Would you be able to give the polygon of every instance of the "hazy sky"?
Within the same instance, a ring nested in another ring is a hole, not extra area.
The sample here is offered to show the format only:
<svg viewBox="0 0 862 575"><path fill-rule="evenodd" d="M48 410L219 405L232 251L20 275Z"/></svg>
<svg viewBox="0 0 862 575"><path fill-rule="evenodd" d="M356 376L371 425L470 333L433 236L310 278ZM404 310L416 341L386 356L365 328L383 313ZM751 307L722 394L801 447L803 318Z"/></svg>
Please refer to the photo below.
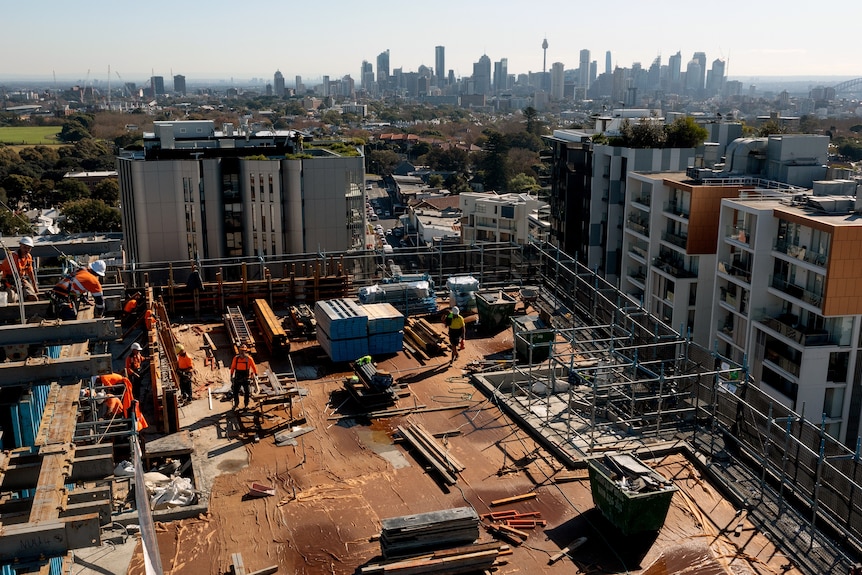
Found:
<svg viewBox="0 0 862 575"><path fill-rule="evenodd" d="M112 79L140 83L151 75L184 74L190 84L197 78L269 79L280 68L290 86L296 74L309 83L325 74L335 79L349 73L358 83L363 59L375 65L378 53L390 49L390 69L416 70L422 64L433 68L435 45L446 47L446 67L460 77L472 74L472 64L484 53L494 62L507 57L509 74L542 70L542 39L548 38L547 68L559 60L568 68L577 68L579 51L587 48L603 73L606 51L611 50L613 66L629 67L637 60L647 69L657 55L665 65L669 56L681 50L683 70L695 51L705 51L709 68L714 58L728 59L728 75L744 79L777 75L862 77L862 48L857 27L862 18L862 4L857 0L838 0L825 4L731 0L715 2L620 0L613 2L566 0L523 1L499 0L370 1L344 0L210 0L78 1L43 0L35 3L17 2L0 10L0 77L56 77L71 80L107 80L109 65Z"/></svg>

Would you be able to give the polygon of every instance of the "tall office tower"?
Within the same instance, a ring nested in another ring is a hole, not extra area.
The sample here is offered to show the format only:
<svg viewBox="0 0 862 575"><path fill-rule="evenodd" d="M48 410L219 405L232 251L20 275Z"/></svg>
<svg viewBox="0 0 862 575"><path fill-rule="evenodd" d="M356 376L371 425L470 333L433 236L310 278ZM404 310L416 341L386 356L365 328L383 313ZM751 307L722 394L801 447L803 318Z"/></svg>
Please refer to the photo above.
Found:
<svg viewBox="0 0 862 575"><path fill-rule="evenodd" d="M543 53L543 66L542 70L544 75L547 71L546 63L547 57L546 59L547 53L547 49L549 45L547 40L546 37L543 41L542 45Z"/></svg>
<svg viewBox="0 0 862 575"><path fill-rule="evenodd" d="M164 78L161 76L151 76L151 88L153 96L165 94L164 82Z"/></svg>
<svg viewBox="0 0 862 575"><path fill-rule="evenodd" d="M173 78L174 93L185 96L186 92L186 79L184 75L174 75Z"/></svg>
<svg viewBox="0 0 862 575"><path fill-rule="evenodd" d="M586 90L589 88L590 78L590 51L587 49L582 49L580 53L578 75L578 86Z"/></svg>
<svg viewBox="0 0 862 575"><path fill-rule="evenodd" d="M372 64L365 60L363 60L361 67L361 72L360 77L361 87L364 91L369 92L371 91L374 81L373 69Z"/></svg>
<svg viewBox="0 0 862 575"><path fill-rule="evenodd" d="M590 77L589 79L590 85L591 87L596 80L597 76L597 61L593 60L590 64L590 71L589 73Z"/></svg>
<svg viewBox="0 0 862 575"><path fill-rule="evenodd" d="M707 68L707 58L705 52L695 52L692 59L698 62L700 68L700 72L698 78L697 77L698 92L702 92L704 88L705 84L705 79ZM687 84L689 81L687 78Z"/></svg>
<svg viewBox="0 0 862 575"><path fill-rule="evenodd" d="M661 56L656 56L647 73L647 80L646 84L648 89L653 90L660 89L661 79Z"/></svg>
<svg viewBox="0 0 862 575"><path fill-rule="evenodd" d="M473 68L473 73L474 93L487 95L491 93L491 59L486 55L482 55L478 62L474 63Z"/></svg>
<svg viewBox="0 0 862 575"><path fill-rule="evenodd" d="M605 73L607 74L611 74L612 72L611 52L610 51L606 51L605 64Z"/></svg>
<svg viewBox="0 0 862 575"><path fill-rule="evenodd" d="M721 59L715 59L711 68L707 74L707 80L706 84L707 96L714 96L722 93L724 88L726 69L726 62Z"/></svg>
<svg viewBox="0 0 862 575"><path fill-rule="evenodd" d="M703 85L702 81L703 73L700 62L696 59L691 59L687 65L685 76L685 93L695 96L700 96L703 89Z"/></svg>
<svg viewBox="0 0 862 575"><path fill-rule="evenodd" d="M331 95L330 90L330 78L327 74L322 77L322 96L327 97Z"/></svg>
<svg viewBox="0 0 862 575"><path fill-rule="evenodd" d="M304 94L305 92L305 88L300 75L296 75L295 77L295 81L296 91L297 95Z"/></svg>
<svg viewBox="0 0 862 575"><path fill-rule="evenodd" d="M445 54L445 46L435 46L435 74L438 88L446 85Z"/></svg>
<svg viewBox="0 0 862 575"><path fill-rule="evenodd" d="M274 87L274 93L276 97L285 97L285 82L283 74L278 69L274 75L273 85Z"/></svg>
<svg viewBox="0 0 862 575"><path fill-rule="evenodd" d="M564 91L564 79L565 75L564 70L564 64L560 62L556 62L552 64L551 75L551 81L550 96L552 100L559 101L563 99Z"/></svg>
<svg viewBox="0 0 862 575"><path fill-rule="evenodd" d="M456 81L453 68L448 71L447 78L447 85L451 86L455 86Z"/></svg>
<svg viewBox="0 0 862 575"><path fill-rule="evenodd" d="M377 56L376 67L377 65L377 81L379 89L382 90L389 88L390 62L390 52L388 49Z"/></svg>
<svg viewBox="0 0 862 575"><path fill-rule="evenodd" d="M677 92L681 90L681 52L678 51L676 54L670 56L668 60L668 70L669 76L668 78L669 84L668 88L673 92Z"/></svg>
<svg viewBox="0 0 862 575"><path fill-rule="evenodd" d="M349 98L355 98L355 86L354 81L350 75L345 75L341 81L341 87L342 87L340 95Z"/></svg>
<svg viewBox="0 0 862 575"><path fill-rule="evenodd" d="M494 64L493 89L495 94L499 95L501 93L507 88L508 70L507 65L508 61L507 58L503 58Z"/></svg>

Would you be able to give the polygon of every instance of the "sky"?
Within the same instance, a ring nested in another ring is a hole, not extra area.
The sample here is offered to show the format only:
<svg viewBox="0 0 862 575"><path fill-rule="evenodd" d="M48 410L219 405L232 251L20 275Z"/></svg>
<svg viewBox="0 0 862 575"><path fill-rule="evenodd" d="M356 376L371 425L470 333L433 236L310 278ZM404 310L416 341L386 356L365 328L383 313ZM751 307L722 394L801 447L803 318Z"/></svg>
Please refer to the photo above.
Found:
<svg viewBox="0 0 862 575"><path fill-rule="evenodd" d="M143 83L150 76L184 74L188 81L222 79L239 83L255 78L271 82L275 70L281 70L289 87L299 74L307 86L325 74L334 79L349 74L358 84L363 59L376 66L376 55L390 49L390 70L416 71L420 65L434 67L435 46L445 46L447 67L458 77L472 75L472 65L485 53L493 62L507 57L510 75L543 70L542 40L548 39L547 68L560 61L566 69L577 68L580 49L589 49L600 73L604 71L606 51L611 50L613 66L630 67L634 61L647 68L658 55L666 65L668 57L680 50L683 70L695 51L706 52L708 69L716 58L727 60L729 77L746 80L775 76L862 78L862 44L857 33L862 10L859 0L836 0L826 5L729 0L701 4L679 0L619 0L611 2L567 0L521 1L502 0L366 1L328 0L324 2L293 0L149 0L141 2L94 0L79 2L45 0L35 3L18 2L0 10L0 79L39 78L78 81Z"/></svg>

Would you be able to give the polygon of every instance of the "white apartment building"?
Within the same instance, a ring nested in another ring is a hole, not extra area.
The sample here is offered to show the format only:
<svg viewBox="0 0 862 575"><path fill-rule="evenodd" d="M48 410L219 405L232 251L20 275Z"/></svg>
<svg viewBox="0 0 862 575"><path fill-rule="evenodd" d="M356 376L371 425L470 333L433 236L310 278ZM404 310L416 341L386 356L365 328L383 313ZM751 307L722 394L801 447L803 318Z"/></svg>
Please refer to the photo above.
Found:
<svg viewBox="0 0 862 575"><path fill-rule="evenodd" d="M479 242L506 242L520 244L525 244L531 239L540 239L547 236L550 224L545 220L541 220L540 210L547 207L546 203L528 194L509 193L503 194L470 192L459 194L459 206L462 214L461 225L462 243L469 245Z"/></svg>
<svg viewBox="0 0 862 575"><path fill-rule="evenodd" d="M144 151L124 153L117 159L127 259L137 263L270 255L365 248L364 161L361 149L338 152L302 144L302 137L293 132L237 130L229 124L217 131L212 121L155 122L153 133L144 134Z"/></svg>

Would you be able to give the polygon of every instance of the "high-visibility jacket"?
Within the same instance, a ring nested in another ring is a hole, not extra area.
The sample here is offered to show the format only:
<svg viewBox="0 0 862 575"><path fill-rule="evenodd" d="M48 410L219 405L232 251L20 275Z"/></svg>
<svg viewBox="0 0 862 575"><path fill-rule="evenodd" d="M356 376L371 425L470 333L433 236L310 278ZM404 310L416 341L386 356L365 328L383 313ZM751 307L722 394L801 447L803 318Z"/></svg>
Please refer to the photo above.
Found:
<svg viewBox="0 0 862 575"><path fill-rule="evenodd" d="M257 375L258 373L256 365L253 359L247 355L244 357L238 355L233 358L230 369L230 374L233 375L237 372L244 372L247 377L249 372Z"/></svg>
<svg viewBox="0 0 862 575"><path fill-rule="evenodd" d="M138 303L138 299L132 298L124 305L124 309L123 311L127 314L132 314L135 310Z"/></svg>
<svg viewBox="0 0 862 575"><path fill-rule="evenodd" d="M450 330L456 330L454 331L460 330L465 327L465 322L464 318L460 315L450 315L450 320L448 326Z"/></svg>
<svg viewBox="0 0 862 575"><path fill-rule="evenodd" d="M138 401L134 401L134 411L136 423L136 430L139 432L148 427L148 424L140 410L140 405Z"/></svg>
<svg viewBox="0 0 862 575"><path fill-rule="evenodd" d="M152 310L147 309L145 313L145 320L144 318L146 329L151 329L155 326L156 322L155 318L154 318Z"/></svg>
<svg viewBox="0 0 862 575"><path fill-rule="evenodd" d="M121 400L114 396L109 396L105 398L104 403L105 417L110 418L119 417L126 418L126 410L121 401Z"/></svg>
<svg viewBox="0 0 862 575"><path fill-rule="evenodd" d="M132 372L139 373L144 359L143 355L140 353L133 353L126 357L125 363L125 367L128 372Z"/></svg>
<svg viewBox="0 0 862 575"><path fill-rule="evenodd" d="M133 393L131 381L121 374L115 373L101 375L99 379L101 385L110 386L124 385L124 392L121 398L123 406L127 413L131 405L133 398Z"/></svg>
<svg viewBox="0 0 862 575"><path fill-rule="evenodd" d="M13 278L13 271L11 265L10 260L16 264L18 275L22 280L26 279L32 282L34 277L33 257L29 252L22 257L19 251L9 253L11 254L0 263L0 270L5 278Z"/></svg>
<svg viewBox="0 0 862 575"><path fill-rule="evenodd" d="M94 297L96 311L100 311L104 310L104 304L102 287L97 275L86 269L80 269L74 275L65 277L56 284L53 289L55 294L64 298L68 298L73 294L78 294L89 293Z"/></svg>
<svg viewBox="0 0 862 575"><path fill-rule="evenodd" d="M193 362L192 357L187 354L185 351L177 355L177 368L180 370L189 370L193 369Z"/></svg>

